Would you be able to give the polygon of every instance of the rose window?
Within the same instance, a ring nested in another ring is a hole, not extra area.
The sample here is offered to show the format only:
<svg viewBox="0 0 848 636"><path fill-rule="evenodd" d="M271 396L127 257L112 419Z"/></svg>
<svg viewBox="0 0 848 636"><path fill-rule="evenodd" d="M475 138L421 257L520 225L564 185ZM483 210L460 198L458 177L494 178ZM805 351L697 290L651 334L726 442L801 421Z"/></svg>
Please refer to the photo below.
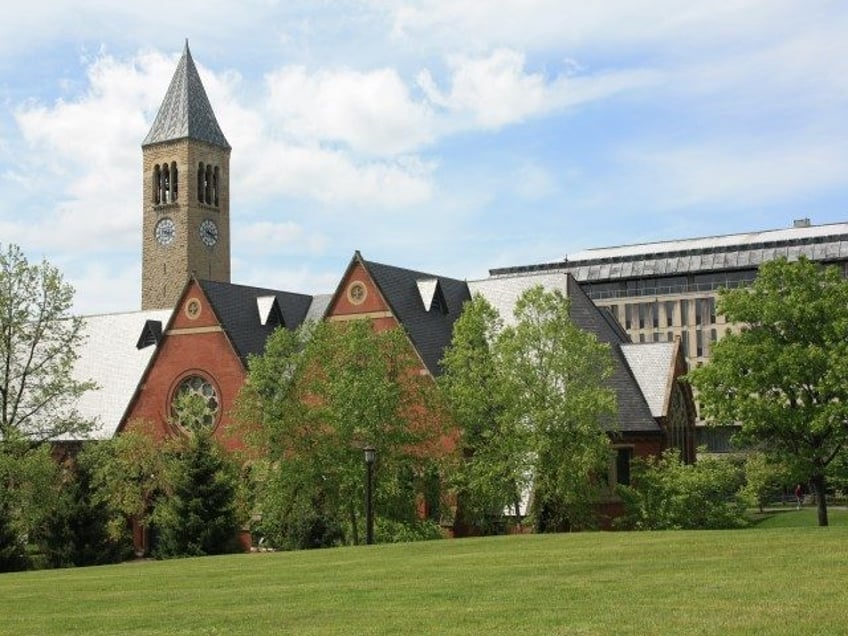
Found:
<svg viewBox="0 0 848 636"><path fill-rule="evenodd" d="M196 431L210 428L214 425L219 409L220 402L215 388L209 381L198 375L186 377L174 392L171 404L171 415L176 424L190 431Z"/></svg>

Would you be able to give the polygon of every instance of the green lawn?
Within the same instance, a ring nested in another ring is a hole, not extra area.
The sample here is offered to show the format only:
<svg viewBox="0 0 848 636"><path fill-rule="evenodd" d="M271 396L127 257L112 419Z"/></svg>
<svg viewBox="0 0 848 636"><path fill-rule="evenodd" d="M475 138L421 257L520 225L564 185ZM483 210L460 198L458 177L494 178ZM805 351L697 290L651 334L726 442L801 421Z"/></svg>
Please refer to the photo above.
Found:
<svg viewBox="0 0 848 636"><path fill-rule="evenodd" d="M812 527L817 526L817 509L813 506L806 506L799 510L792 506L768 508L764 513L756 513L752 515L752 519L758 528L783 528ZM848 525L848 511L843 507L836 507L828 506L828 521L830 526L844 527Z"/></svg>
<svg viewBox="0 0 848 636"><path fill-rule="evenodd" d="M0 575L0 634L270 634L672 634L845 634L848 587L848 524L826 528L808 527L722 531L533 535L349 548L293 553L254 554Z"/></svg>

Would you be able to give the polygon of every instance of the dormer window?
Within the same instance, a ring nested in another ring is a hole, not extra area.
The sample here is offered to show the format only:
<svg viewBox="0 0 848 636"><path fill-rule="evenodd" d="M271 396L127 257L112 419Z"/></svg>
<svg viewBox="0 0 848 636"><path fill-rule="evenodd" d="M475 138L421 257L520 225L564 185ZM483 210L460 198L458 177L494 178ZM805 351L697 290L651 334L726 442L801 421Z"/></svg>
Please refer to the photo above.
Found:
<svg viewBox="0 0 848 636"><path fill-rule="evenodd" d="M430 312L434 311L444 315L448 313L448 306L441 287L440 281L434 277L429 279L420 279L416 281L425 311Z"/></svg>

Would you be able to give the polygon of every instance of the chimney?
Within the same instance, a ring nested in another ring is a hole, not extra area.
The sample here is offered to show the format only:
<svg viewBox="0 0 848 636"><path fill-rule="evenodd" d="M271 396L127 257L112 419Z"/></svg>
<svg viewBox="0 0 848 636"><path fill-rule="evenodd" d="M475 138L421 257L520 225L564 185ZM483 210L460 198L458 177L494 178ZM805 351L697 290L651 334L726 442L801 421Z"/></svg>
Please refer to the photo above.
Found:
<svg viewBox="0 0 848 636"><path fill-rule="evenodd" d="M795 219L793 222L793 228L803 228L810 227L811 223L809 218L802 218L800 219Z"/></svg>

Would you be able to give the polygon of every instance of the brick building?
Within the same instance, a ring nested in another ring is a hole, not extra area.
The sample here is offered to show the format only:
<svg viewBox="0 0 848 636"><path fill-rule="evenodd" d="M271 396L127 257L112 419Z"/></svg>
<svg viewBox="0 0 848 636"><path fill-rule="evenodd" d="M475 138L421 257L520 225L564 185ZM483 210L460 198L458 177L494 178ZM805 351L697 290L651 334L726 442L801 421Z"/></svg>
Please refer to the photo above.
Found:
<svg viewBox="0 0 848 636"><path fill-rule="evenodd" d="M572 320L611 346L615 369L610 384L618 399L618 420L610 433L617 454L610 466L610 482L627 481L631 457L658 453L671 445L680 448L686 460L694 457L694 408L688 387L678 381L686 367L681 346L675 342L634 343L609 313L598 309L573 275L565 271L526 271L498 274L480 281L466 281L369 261L356 252L332 294L307 295L230 283L229 145L218 125L187 45L153 125L143 145L142 311L86 317L89 339L75 372L100 384L80 403L81 414L98 419L95 437L106 438L148 422L159 438L175 434L174 402L188 392L203 397L206 407L198 425L209 426L224 445L232 449L241 443L232 421L232 405L246 377L248 356L261 353L270 334L277 328L295 329L308 320L371 320L376 328L402 327L421 364L421 373L435 378L441 373L440 361L464 302L477 292L487 298L508 321L516 300L525 289L537 285L560 290L571 299ZM616 501L604 502L609 514L616 513Z"/></svg>

